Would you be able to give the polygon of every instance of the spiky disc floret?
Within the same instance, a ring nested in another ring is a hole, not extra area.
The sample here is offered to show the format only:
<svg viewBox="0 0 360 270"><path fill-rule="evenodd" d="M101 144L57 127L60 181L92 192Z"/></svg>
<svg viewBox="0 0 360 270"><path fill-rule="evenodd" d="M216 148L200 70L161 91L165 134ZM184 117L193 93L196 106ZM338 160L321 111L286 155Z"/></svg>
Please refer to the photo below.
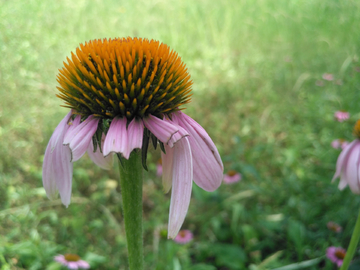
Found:
<svg viewBox="0 0 360 270"><path fill-rule="evenodd" d="M161 117L164 113L168 114L177 110L179 106L189 102L192 82L185 66L180 57L166 45L157 41L128 37L130 38L104 39L93 40L80 45L76 50L76 56L73 52L71 59L67 58L68 63L65 63L58 76L59 87L57 87L60 92L57 96L65 101L67 107L84 116L93 115L107 119L112 119L117 116L129 119L145 117L150 114Z"/></svg>

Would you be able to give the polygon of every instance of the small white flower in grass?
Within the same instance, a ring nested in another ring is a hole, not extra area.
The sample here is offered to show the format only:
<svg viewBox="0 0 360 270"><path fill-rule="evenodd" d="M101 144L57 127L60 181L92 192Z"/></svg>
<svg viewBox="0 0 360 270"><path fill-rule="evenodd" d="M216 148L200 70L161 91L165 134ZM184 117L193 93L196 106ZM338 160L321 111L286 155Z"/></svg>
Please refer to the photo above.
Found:
<svg viewBox="0 0 360 270"><path fill-rule="evenodd" d="M54 257L54 260L58 262L63 265L69 269L89 269L90 267L89 263L81 259L78 255L74 254L66 254L64 255L58 255Z"/></svg>
<svg viewBox="0 0 360 270"><path fill-rule="evenodd" d="M155 148L159 145L162 151L162 179L165 192L171 191L168 237L175 238L185 218L189 206L193 181L204 190L213 191L220 186L223 174L223 166L220 156L214 143L204 129L190 117L183 113L179 107L190 101L192 82L185 66L180 57L166 45L153 40L130 38L95 40L80 46L60 71L58 81L60 85L58 97L64 100L67 107L71 109L55 130L46 149L43 166L43 183L49 199L55 199L58 191L64 205L70 205L72 178L72 163L78 160L87 152L92 160L103 169L111 169L114 152L120 158L128 159L132 151L142 151L143 165L145 169L148 146L151 141Z"/></svg>
<svg viewBox="0 0 360 270"><path fill-rule="evenodd" d="M340 176L339 189L341 190L345 188L348 184L353 193L360 194L360 177L359 173L360 165L360 120L358 120L355 126L354 130L354 134L357 138L345 147L340 154L337 160L336 167L336 171L332 181L333 181Z"/></svg>

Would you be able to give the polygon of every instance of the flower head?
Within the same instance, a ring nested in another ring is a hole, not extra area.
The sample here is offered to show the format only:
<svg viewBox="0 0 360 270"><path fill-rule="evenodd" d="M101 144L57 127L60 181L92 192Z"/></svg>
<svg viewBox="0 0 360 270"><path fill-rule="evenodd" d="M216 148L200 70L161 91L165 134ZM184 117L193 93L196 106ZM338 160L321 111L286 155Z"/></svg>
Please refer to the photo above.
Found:
<svg viewBox="0 0 360 270"><path fill-rule="evenodd" d="M360 194L360 178L359 171L360 165L359 161L360 153L360 120L358 120L355 126L354 130L354 134L357 138L345 147L340 154L337 160L336 171L332 181L339 177L340 177L339 188L341 190L345 188L348 184L353 193Z"/></svg>
<svg viewBox="0 0 360 270"><path fill-rule="evenodd" d="M174 241L180 244L185 244L193 240L193 235L191 231L189 230L180 230L176 237L175 236Z"/></svg>
<svg viewBox="0 0 360 270"><path fill-rule="evenodd" d="M346 250L340 247L336 247L332 246L328 248L327 249L326 254L327 258L331 260L332 262L337 264L338 267L341 267L342 264L346 254Z"/></svg>
<svg viewBox="0 0 360 270"><path fill-rule="evenodd" d="M334 232L340 233L342 231L342 227L338 224L334 222L330 221L327 224L328 229Z"/></svg>
<svg viewBox="0 0 360 270"><path fill-rule="evenodd" d="M333 81L334 79L334 78L333 74L329 73L324 73L322 76L323 79L329 81Z"/></svg>
<svg viewBox="0 0 360 270"><path fill-rule="evenodd" d="M64 255L58 255L54 257L54 260L60 263L65 266L69 269L89 269L90 267L89 263L81 259L78 255L74 254L66 254Z"/></svg>
<svg viewBox="0 0 360 270"><path fill-rule="evenodd" d="M225 174L223 179L224 183L229 184L230 184L240 181L242 177L241 174L234 170L231 170L229 171Z"/></svg>
<svg viewBox="0 0 360 270"><path fill-rule="evenodd" d="M335 121L336 119L338 122L342 122L348 119L349 119L350 115L349 112L343 111L336 111L334 114Z"/></svg>
<svg viewBox="0 0 360 270"><path fill-rule="evenodd" d="M114 153L120 159L129 159L131 151L141 151L145 170L148 147L150 140L156 150L158 144L162 151L163 172L162 177L163 185L166 192L172 189L169 222L169 238L175 238L184 220L190 203L192 180L206 191L212 191L218 188L222 181L223 166L220 156L214 143L204 129L190 117L183 113L179 107L190 101L192 82L185 66L180 57L166 45L153 40L130 38L94 40L80 46L60 71L58 78L60 92L57 96L65 101L65 106L71 110L56 128L50 140L45 153L43 168L43 183L49 199L56 198L58 190L64 206L70 204L72 177L72 163L81 158L86 152L95 163L105 169L111 169Z"/></svg>

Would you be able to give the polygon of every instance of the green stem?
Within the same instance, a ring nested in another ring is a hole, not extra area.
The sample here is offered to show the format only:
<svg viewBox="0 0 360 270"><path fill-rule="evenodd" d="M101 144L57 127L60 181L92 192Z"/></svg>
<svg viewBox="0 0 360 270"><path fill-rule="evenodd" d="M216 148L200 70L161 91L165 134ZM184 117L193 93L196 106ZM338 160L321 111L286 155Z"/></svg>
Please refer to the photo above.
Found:
<svg viewBox="0 0 360 270"><path fill-rule="evenodd" d="M123 158L119 161L120 181L123 205L123 212L124 218L128 252L129 270L143 270L143 240L142 217L142 190L143 174L141 152L139 151L133 151L128 160Z"/></svg>
<svg viewBox="0 0 360 270"><path fill-rule="evenodd" d="M348 249L347 249L345 257L342 265L340 269L341 270L347 270L354 255L360 238L360 210L358 216L356 223L351 239Z"/></svg>

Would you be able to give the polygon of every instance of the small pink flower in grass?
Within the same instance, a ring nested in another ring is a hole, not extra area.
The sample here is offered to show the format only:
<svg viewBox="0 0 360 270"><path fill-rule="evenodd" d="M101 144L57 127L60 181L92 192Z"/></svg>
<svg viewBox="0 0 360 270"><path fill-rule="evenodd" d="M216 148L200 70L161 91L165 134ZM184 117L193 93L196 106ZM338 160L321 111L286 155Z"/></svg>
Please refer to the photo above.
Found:
<svg viewBox="0 0 360 270"><path fill-rule="evenodd" d="M346 254L346 250L340 247L336 247L332 246L328 248L327 247L326 254L327 258L331 260L333 263L337 264L338 267L341 267L342 264Z"/></svg>
<svg viewBox="0 0 360 270"><path fill-rule="evenodd" d="M160 177L162 176L163 169L162 166L162 161L163 160L159 159L156 166L157 166L157 176Z"/></svg>
<svg viewBox="0 0 360 270"><path fill-rule="evenodd" d="M348 142L343 139L337 139L333 141L332 140L331 146L335 149L341 149L339 148L343 149L350 143Z"/></svg>
<svg viewBox="0 0 360 270"><path fill-rule="evenodd" d="M234 170L231 170L229 171L225 174L223 179L224 183L229 184L235 183L241 180L242 177L241 174Z"/></svg>
<svg viewBox="0 0 360 270"><path fill-rule="evenodd" d="M342 231L342 227L338 224L334 222L331 221L327 223L327 225L328 229L334 232L339 233Z"/></svg>
<svg viewBox="0 0 360 270"><path fill-rule="evenodd" d="M334 79L334 78L333 74L329 73L324 73L322 76L323 79L329 81L333 81Z"/></svg>
<svg viewBox="0 0 360 270"><path fill-rule="evenodd" d="M213 191L220 186L223 175L223 165L219 154L215 145L207 133L198 123L181 111L180 106L190 102L192 82L185 66L180 57L166 45L153 40L130 38L94 40L80 46L60 71L58 81L60 85L58 97L65 101L65 106L71 109L55 130L45 151L43 167L43 184L49 199L55 199L59 191L62 202L65 206L70 205L73 163L82 157L86 151L94 163L105 169L111 169L114 153L120 159L128 159L133 151L141 151L143 166L147 170L146 161L148 146L151 142L156 150L158 145L162 151L162 180L165 193L171 190L168 238L174 238L180 229L187 213L190 201L193 180L198 186L207 191Z"/></svg>
<svg viewBox="0 0 360 270"><path fill-rule="evenodd" d="M64 255L58 255L54 257L54 260L60 263L65 266L69 269L89 269L90 267L89 263L81 259L78 255L74 254L66 254Z"/></svg>
<svg viewBox="0 0 360 270"><path fill-rule="evenodd" d="M340 176L340 181L338 187L342 191L348 184L353 194L360 194L360 174L359 176L360 162L360 121L359 119L355 125L354 134L357 138L345 147L341 152L337 160L336 167L336 171L333 177L332 181L333 181Z"/></svg>
<svg viewBox="0 0 360 270"><path fill-rule="evenodd" d="M193 240L193 235L191 231L189 230L180 230L176 237L175 236L174 241L180 244L184 244L188 243Z"/></svg>
<svg viewBox="0 0 360 270"><path fill-rule="evenodd" d="M343 111L336 111L334 114L335 121L336 119L338 122L342 122L348 119L349 119L350 115L349 112Z"/></svg>

